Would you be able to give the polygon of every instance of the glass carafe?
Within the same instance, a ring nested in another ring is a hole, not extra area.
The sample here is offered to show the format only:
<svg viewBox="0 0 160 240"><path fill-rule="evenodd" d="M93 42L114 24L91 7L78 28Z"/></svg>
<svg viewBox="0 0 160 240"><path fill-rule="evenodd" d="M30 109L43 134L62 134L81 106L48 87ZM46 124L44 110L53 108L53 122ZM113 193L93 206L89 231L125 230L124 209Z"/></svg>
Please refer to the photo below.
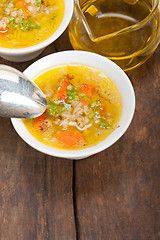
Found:
<svg viewBox="0 0 160 240"><path fill-rule="evenodd" d="M73 16L69 26L69 38L74 49L90 51L98 53L112 60L120 66L125 71L140 65L146 61L152 54L158 46L160 39L160 28L159 24L160 20L160 14L158 6L159 0L75 0L75 4Z"/></svg>

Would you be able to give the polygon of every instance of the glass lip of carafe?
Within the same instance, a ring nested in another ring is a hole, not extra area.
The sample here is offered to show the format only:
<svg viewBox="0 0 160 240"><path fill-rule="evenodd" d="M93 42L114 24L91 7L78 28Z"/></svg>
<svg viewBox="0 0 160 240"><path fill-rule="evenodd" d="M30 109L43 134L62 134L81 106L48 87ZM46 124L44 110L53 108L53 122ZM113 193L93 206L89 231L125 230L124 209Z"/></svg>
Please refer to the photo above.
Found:
<svg viewBox="0 0 160 240"><path fill-rule="evenodd" d="M144 25L149 21L157 9L159 4L159 0L156 0L152 3L154 4L152 10L147 17L142 20L141 21L130 26L115 32L99 37L95 37L89 26L89 25L81 9L79 2L79 0L74 0L76 9L80 12L81 18L84 26L88 35L93 42L97 42L108 39L108 38L115 37L118 35L123 34L127 32L128 32L140 29Z"/></svg>

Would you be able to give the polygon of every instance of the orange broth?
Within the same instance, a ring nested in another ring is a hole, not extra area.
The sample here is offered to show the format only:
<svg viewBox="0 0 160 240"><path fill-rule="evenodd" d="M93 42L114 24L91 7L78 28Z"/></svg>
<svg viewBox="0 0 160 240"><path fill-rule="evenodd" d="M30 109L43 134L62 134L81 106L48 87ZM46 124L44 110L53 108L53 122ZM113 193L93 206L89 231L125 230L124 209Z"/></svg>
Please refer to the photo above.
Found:
<svg viewBox="0 0 160 240"><path fill-rule="evenodd" d="M47 145L61 149L66 149L70 150L77 149L81 149L92 146L102 141L114 131L118 127L117 125L121 115L122 107L122 102L120 94L114 83L102 72L92 67L80 65L68 65L64 66L60 66L41 74L34 79L35 82L46 95L48 104L47 109L43 115L35 119L28 119L23 120L26 127L33 136L41 142Z"/></svg>

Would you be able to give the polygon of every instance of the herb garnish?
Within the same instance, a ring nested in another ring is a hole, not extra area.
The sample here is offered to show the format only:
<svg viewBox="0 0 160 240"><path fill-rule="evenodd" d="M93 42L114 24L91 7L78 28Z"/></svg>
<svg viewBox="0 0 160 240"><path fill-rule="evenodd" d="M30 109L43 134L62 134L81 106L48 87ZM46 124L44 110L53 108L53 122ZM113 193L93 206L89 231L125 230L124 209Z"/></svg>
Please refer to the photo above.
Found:
<svg viewBox="0 0 160 240"><path fill-rule="evenodd" d="M49 113L49 115L50 115L56 118L60 116L61 113L67 110L67 109L64 104L63 102L59 102L52 99L51 98L48 102L47 109Z"/></svg>
<svg viewBox="0 0 160 240"><path fill-rule="evenodd" d="M40 7L42 2L40 1L42 0L37 0L36 5L38 7Z"/></svg>
<svg viewBox="0 0 160 240"><path fill-rule="evenodd" d="M78 87L74 87L71 85L70 84L67 88L67 93L68 97L66 102L70 104L71 103L74 101L79 101L79 97L77 93Z"/></svg>

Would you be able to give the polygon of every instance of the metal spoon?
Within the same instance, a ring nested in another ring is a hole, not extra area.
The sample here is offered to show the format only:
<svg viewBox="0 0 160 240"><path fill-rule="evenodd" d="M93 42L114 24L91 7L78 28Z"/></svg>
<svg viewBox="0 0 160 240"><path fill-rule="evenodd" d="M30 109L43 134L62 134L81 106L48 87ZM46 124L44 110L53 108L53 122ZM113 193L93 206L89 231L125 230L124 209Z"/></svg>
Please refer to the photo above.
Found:
<svg viewBox="0 0 160 240"><path fill-rule="evenodd" d="M23 118L34 118L40 116L45 110L47 105L47 101L45 96L38 86L32 82L21 72L16 69L9 66L4 65L0 65L0 116L4 117Z"/></svg>

